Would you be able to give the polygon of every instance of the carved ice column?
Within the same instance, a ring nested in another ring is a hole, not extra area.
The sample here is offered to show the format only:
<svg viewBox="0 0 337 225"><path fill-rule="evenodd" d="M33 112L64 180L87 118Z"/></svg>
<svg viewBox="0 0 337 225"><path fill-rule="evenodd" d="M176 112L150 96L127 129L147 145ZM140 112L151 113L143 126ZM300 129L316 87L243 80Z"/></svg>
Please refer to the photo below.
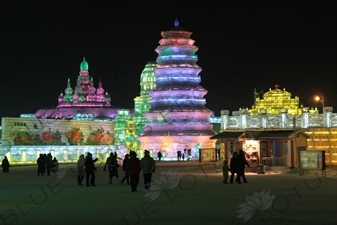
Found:
<svg viewBox="0 0 337 225"><path fill-rule="evenodd" d="M244 112L241 112L239 119L240 117L240 128L245 129L247 128L247 116L248 112L246 111L242 111Z"/></svg>
<svg viewBox="0 0 337 225"><path fill-rule="evenodd" d="M266 128L268 127L267 120L267 115L268 117L267 112L267 110L265 109L261 109L260 112L260 116L259 114L260 118L260 127L262 128Z"/></svg>
<svg viewBox="0 0 337 225"><path fill-rule="evenodd" d="M280 128L287 128L288 126L287 110L288 109L282 109L281 112L281 119Z"/></svg>
<svg viewBox="0 0 337 225"><path fill-rule="evenodd" d="M221 129L225 130L226 129L228 128L228 119L229 111L227 110L221 110Z"/></svg>
<svg viewBox="0 0 337 225"><path fill-rule="evenodd" d="M331 127L332 121L332 117L333 107L325 107L323 111L323 126L326 127Z"/></svg>
<svg viewBox="0 0 337 225"><path fill-rule="evenodd" d="M309 108L306 107L302 109L302 113L301 124L301 128L308 128L309 124Z"/></svg>

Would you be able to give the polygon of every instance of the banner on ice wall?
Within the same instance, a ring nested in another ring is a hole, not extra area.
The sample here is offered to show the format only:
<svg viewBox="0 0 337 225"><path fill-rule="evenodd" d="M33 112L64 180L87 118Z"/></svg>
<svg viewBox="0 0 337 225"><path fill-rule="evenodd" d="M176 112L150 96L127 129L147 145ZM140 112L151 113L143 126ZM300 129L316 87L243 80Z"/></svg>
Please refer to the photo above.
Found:
<svg viewBox="0 0 337 225"><path fill-rule="evenodd" d="M33 146L42 145L114 145L113 121L93 121L71 120L40 119L27 118L2 118L2 145L35 145Z"/></svg>

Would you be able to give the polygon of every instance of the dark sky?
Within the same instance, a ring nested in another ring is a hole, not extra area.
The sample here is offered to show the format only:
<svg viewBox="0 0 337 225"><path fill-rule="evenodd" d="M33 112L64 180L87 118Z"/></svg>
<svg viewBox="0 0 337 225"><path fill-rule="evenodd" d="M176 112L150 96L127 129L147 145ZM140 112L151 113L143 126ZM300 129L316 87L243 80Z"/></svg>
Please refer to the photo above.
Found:
<svg viewBox="0 0 337 225"><path fill-rule="evenodd" d="M161 31L172 29L176 16L184 29L193 32L191 37L199 48L197 54L199 58L198 64L204 70L200 73L202 80L201 85L209 91L206 97L207 107L219 115L221 109L236 110L241 107L251 107L253 103L253 89L268 91L276 83L300 98L302 104L306 106L322 106L312 100L315 94L325 95L325 106L333 106L337 112L336 33L336 1L213 1L182 3L178 1L150 1L146 3L127 1L65 2L1 1L1 76L0 117L17 117L22 113L34 113L41 108L56 107L58 95L66 88L67 78L70 78L74 87L82 58L85 56L89 64L90 75L94 77L95 87L101 77L104 89L110 93L113 106L123 108L133 108L133 99L139 95L139 81L141 72L148 60L155 60L157 55L154 51L161 37Z"/></svg>

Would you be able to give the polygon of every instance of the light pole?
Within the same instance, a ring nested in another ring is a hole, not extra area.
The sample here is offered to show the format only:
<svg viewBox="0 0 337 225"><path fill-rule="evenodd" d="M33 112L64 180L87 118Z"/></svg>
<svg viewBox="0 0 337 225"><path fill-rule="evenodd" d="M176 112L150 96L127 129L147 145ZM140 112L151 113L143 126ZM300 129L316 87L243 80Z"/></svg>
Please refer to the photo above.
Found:
<svg viewBox="0 0 337 225"><path fill-rule="evenodd" d="M325 101L324 96L321 97L317 96L316 95L315 100L320 102L322 105L322 113L324 113L324 109L325 107L324 103Z"/></svg>

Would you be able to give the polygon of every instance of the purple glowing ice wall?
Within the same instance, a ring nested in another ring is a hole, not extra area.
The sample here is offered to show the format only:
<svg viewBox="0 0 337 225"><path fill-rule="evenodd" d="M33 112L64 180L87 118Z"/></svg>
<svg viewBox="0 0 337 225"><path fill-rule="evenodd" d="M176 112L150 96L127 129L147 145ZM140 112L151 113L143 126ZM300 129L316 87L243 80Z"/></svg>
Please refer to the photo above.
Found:
<svg viewBox="0 0 337 225"><path fill-rule="evenodd" d="M148 121L140 138L144 149L151 149L155 152L159 150L165 151L168 156L175 156L178 150L188 149L192 149L196 146L207 147L214 147L213 141L209 141L209 137L215 134L209 121L212 112L205 107L206 102L204 98L207 92L204 88L199 85L201 79L199 75L201 68L196 64L198 59L195 52L199 49L194 45L194 40L190 39L192 33L184 30L178 27L178 22L176 19L175 27L169 31L165 31L161 33L162 37L156 50L158 54L157 61L157 66L155 70L156 77L156 87L149 93L152 98L150 111L144 114Z"/></svg>

